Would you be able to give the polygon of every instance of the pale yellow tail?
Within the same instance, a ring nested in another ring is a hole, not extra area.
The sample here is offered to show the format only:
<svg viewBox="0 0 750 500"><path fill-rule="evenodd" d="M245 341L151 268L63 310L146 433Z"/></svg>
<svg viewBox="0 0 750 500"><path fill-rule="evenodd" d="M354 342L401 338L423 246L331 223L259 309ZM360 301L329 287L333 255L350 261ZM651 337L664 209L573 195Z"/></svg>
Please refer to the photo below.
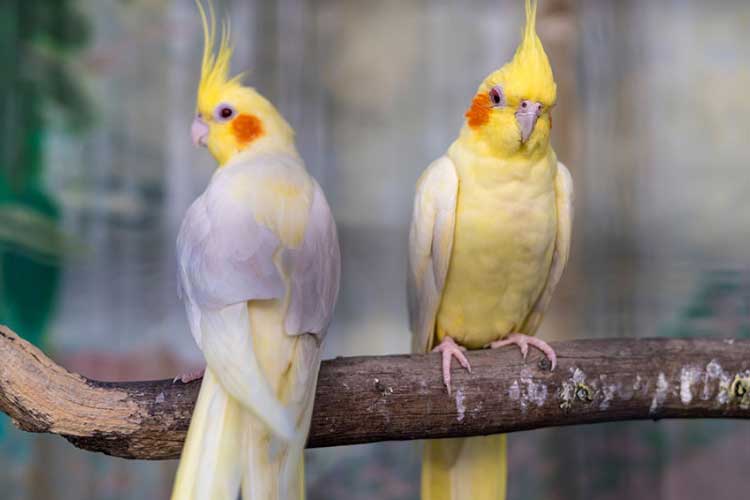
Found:
<svg viewBox="0 0 750 500"><path fill-rule="evenodd" d="M433 440L424 442L422 470L421 496L422 500L504 500L506 496L507 465L506 456L506 435L494 435L479 437Z"/></svg>
<svg viewBox="0 0 750 500"><path fill-rule="evenodd" d="M171 500L236 500L242 486L242 500L259 500L304 499L304 490L302 451L304 444L287 446L277 444L265 426L226 392L210 369L206 369L179 464Z"/></svg>
<svg viewBox="0 0 750 500"><path fill-rule="evenodd" d="M181 457L172 494L172 500L234 499L237 495L242 475L242 460L240 448L240 440L236 438L240 433L243 420L243 411L238 403L226 393L211 370L206 369Z"/></svg>

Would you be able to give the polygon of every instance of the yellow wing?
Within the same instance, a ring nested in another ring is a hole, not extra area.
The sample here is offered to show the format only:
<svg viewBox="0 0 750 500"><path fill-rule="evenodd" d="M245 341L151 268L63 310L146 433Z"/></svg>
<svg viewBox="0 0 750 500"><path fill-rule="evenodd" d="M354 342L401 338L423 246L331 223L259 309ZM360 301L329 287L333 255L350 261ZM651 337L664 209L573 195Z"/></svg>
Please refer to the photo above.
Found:
<svg viewBox="0 0 750 500"><path fill-rule="evenodd" d="M440 303L448 270L453 245L458 187L458 178L454 164L449 157L443 156L431 164L418 180L417 185L409 241L408 301L413 352L426 352L432 348L435 320Z"/></svg>
<svg viewBox="0 0 750 500"><path fill-rule="evenodd" d="M555 183L557 218L558 223L555 247L546 284L520 331L529 335L534 335L538 329L551 300L551 298L567 264L569 256L573 218L573 187L572 178L569 171L562 163L558 162Z"/></svg>

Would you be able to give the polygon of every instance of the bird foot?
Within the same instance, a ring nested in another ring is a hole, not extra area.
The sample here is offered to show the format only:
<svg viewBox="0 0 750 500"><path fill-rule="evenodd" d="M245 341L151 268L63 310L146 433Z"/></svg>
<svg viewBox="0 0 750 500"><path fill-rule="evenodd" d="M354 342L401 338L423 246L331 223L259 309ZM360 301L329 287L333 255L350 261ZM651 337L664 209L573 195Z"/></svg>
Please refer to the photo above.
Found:
<svg viewBox="0 0 750 500"><path fill-rule="evenodd" d="M445 336L439 345L432 350L432 352L442 352L442 370L443 380L449 395L451 394L451 376L450 372L451 368L451 361L452 357L456 358L461 366L471 373L471 367L469 362L464 354L466 348L458 345L451 337Z"/></svg>
<svg viewBox="0 0 750 500"><path fill-rule="evenodd" d="M173 383L175 383L179 380L184 384L197 380L203 377L205 369L200 369L202 370L198 370L178 375L173 379Z"/></svg>
<svg viewBox="0 0 750 500"><path fill-rule="evenodd" d="M490 348L495 349L514 344L519 346L524 360L525 360L528 353L528 347L532 346L542 351L549 360L551 365L551 372L555 369L557 362L557 357L555 351L547 343L540 339L519 333L512 333L502 340L494 341L488 345Z"/></svg>

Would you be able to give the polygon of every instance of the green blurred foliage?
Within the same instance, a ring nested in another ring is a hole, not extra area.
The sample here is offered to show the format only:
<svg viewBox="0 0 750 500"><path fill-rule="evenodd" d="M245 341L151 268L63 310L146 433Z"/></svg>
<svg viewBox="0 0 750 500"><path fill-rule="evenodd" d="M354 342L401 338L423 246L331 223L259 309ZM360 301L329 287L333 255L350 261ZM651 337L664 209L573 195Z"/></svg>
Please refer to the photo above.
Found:
<svg viewBox="0 0 750 500"><path fill-rule="evenodd" d="M89 121L90 110L70 63L71 57L85 45L89 37L88 25L71 0L5 0L0 20L0 115L0 323L6 324L34 343L41 344L45 328L53 311L60 274L61 252L63 237L57 228L60 212L56 202L47 191L43 182L44 166L43 145L46 128L51 118L44 111L49 108L61 110L67 127L74 131L81 128Z"/></svg>

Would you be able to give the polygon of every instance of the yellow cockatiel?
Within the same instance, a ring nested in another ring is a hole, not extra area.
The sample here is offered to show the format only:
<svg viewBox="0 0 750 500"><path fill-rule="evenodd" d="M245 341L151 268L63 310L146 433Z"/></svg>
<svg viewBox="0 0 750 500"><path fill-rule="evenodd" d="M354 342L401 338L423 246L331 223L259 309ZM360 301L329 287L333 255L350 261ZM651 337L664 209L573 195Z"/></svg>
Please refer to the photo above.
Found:
<svg viewBox="0 0 750 500"><path fill-rule="evenodd" d="M320 360L320 346L331 318L339 287L340 254L334 221L322 190L306 170L294 144L294 132L276 109L253 89L228 76L231 53L228 30L224 29L217 46L215 17L210 9L210 21L199 3L205 39L196 117L191 128L194 143L206 146L220 165L205 191L188 209L177 240L180 292L186 307L192 334L205 355L207 366L182 454L172 496L176 500L236 500L241 488L242 500L287 500L304 498L303 453L310 421Z"/></svg>
<svg viewBox="0 0 750 500"><path fill-rule="evenodd" d="M568 170L558 161L549 141L551 122L550 111L556 101L556 88L549 62L535 30L536 4L526 0L526 23L521 42L512 60L482 82L471 104L458 139L449 148L447 154L431 164L418 181L410 236L409 307L414 352L441 351L444 382L450 395L450 368L452 356L468 371L471 368L463 350L517 344L525 357L529 344L540 349L549 357L553 370L557 361L554 351L543 341L533 338L568 259L572 219L572 182ZM506 488L506 460L505 435L426 441L423 458L422 500L504 500Z"/></svg>

